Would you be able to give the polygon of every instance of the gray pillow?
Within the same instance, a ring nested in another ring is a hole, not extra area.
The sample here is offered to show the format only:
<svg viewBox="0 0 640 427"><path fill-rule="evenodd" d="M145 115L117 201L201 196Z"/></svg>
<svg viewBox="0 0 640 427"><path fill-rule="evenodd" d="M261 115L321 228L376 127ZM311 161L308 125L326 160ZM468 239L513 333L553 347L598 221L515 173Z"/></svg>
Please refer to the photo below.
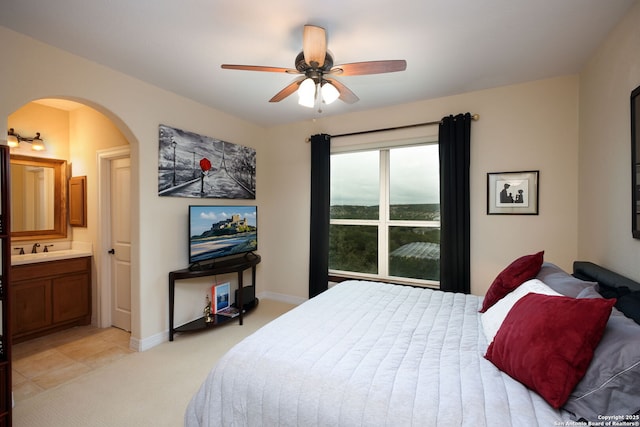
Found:
<svg viewBox="0 0 640 427"><path fill-rule="evenodd" d="M575 297L578 298L602 298L604 297L600 294L596 288L597 285L592 285L590 286L585 288Z"/></svg>
<svg viewBox="0 0 640 427"><path fill-rule="evenodd" d="M631 415L640 411L640 347L640 326L617 310L613 308L602 339L595 350L593 358L583 378L575 387L564 407L568 411L574 414L576 420L583 418L588 421L602 421L597 416L612 415ZM584 291L583 297L597 297L590 291Z"/></svg>
<svg viewBox="0 0 640 427"><path fill-rule="evenodd" d="M540 280L552 289L563 295L576 298L581 291L588 287L595 285L596 283L582 280L574 277L557 266L548 262L544 262L536 278Z"/></svg>

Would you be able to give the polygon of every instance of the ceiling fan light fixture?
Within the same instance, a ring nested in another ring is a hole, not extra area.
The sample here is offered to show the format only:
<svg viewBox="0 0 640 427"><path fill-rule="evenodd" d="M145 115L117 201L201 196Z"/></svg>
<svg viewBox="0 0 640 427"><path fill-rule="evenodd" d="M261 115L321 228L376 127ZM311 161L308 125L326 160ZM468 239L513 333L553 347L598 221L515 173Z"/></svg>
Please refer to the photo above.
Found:
<svg viewBox="0 0 640 427"><path fill-rule="evenodd" d="M322 84L321 90L322 98L325 104L330 104L339 98L340 94L336 87L332 84L326 81Z"/></svg>
<svg viewBox="0 0 640 427"><path fill-rule="evenodd" d="M310 78L306 78L300 85L297 92L299 97L298 104L309 108L313 108L315 104L316 91L316 87L315 82Z"/></svg>
<svg viewBox="0 0 640 427"><path fill-rule="evenodd" d="M279 102L296 92L299 97L298 104L313 109L317 104L329 104L339 99L347 104L352 104L360 100L352 91L339 80L331 78L324 80L323 75L356 76L404 71L406 67L406 60L383 60L348 63L335 66L333 56L327 47L326 29L313 25L305 25L303 31L302 50L295 58L295 69L269 66L222 64L223 69L285 73L302 75L291 82L270 99L269 102ZM321 105L318 105L318 111L321 112Z"/></svg>

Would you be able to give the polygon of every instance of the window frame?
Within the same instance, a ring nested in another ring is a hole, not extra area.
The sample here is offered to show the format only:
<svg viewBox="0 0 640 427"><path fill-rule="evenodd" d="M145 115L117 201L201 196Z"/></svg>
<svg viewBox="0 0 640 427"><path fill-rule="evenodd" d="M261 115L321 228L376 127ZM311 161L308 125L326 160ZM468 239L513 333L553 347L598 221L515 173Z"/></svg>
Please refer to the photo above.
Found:
<svg viewBox="0 0 640 427"><path fill-rule="evenodd" d="M332 147L330 155L370 151L379 151L379 200L380 212L377 220L365 219L330 219L330 225L353 225L376 226L378 230L378 274L353 272L333 269L328 269L331 282L337 282L350 279L362 279L374 281L380 281L439 289L440 281L394 276L389 275L389 229L394 226L407 227L440 228L441 221L390 220L390 153L391 149L438 144L437 135L391 141L381 141L370 143L334 146L332 140Z"/></svg>

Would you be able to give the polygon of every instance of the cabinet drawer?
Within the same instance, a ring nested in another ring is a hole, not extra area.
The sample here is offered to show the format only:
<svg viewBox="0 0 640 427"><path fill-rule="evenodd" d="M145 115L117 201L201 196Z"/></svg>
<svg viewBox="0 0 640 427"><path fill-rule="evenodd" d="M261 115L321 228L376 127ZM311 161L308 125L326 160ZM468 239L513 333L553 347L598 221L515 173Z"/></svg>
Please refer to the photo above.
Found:
<svg viewBox="0 0 640 427"><path fill-rule="evenodd" d="M89 271L91 257L76 258L20 265L11 267L11 275L12 282L17 282L23 280L27 280L42 277L52 277L69 273Z"/></svg>

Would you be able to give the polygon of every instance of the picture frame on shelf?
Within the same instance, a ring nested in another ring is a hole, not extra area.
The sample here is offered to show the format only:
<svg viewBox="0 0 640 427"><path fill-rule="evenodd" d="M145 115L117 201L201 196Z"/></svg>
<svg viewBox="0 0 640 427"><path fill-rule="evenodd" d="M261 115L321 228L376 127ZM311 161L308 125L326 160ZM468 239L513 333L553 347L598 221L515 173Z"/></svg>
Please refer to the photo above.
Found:
<svg viewBox="0 0 640 427"><path fill-rule="evenodd" d="M539 171L533 170L531 171L501 172L493 172L487 173L487 215L538 215L539 211Z"/></svg>
<svg viewBox="0 0 640 427"><path fill-rule="evenodd" d="M225 283L214 285L213 290L213 296L214 312L217 313L229 307L231 303L230 302L230 282L225 282Z"/></svg>
<svg viewBox="0 0 640 427"><path fill-rule="evenodd" d="M230 285L229 281L219 285L214 285L213 291L215 295L214 299L215 309L215 314L233 318L239 316L239 309L231 305L230 298Z"/></svg>

